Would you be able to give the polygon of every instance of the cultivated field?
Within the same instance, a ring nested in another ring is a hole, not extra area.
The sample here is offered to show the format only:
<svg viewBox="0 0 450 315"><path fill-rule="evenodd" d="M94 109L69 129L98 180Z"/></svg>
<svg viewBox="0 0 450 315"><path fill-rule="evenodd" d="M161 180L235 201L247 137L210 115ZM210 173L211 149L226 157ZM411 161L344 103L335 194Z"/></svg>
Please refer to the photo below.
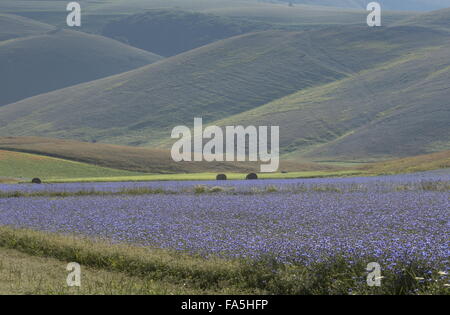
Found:
<svg viewBox="0 0 450 315"><path fill-rule="evenodd" d="M249 172L256 172L259 166L254 163L246 162L222 163L176 163L172 161L168 150L163 150L82 142L66 140L31 137L0 137L0 182L29 182L33 177L38 177L45 182L120 182L165 181L214 180L218 172L224 172L230 180L243 180ZM374 163L351 163L328 161L321 163L316 163L285 160L281 160L280 172L276 173L259 174L259 179L283 179L370 176L419 172L441 169L450 168L450 150L436 153Z"/></svg>
<svg viewBox="0 0 450 315"><path fill-rule="evenodd" d="M76 261L87 268L86 281L99 284L93 292L107 293L106 278L111 280L113 292L130 293L186 292L209 293L346 294L415 294L448 293L448 234L450 177L447 171L440 173L424 173L395 176L327 179L207 182L85 183L33 185L0 185L0 224L11 228L0 228L1 257L7 266L10 256L19 256L22 263L16 267L17 273L8 275L14 285L8 289L4 284L2 290L20 290L19 276L29 263L34 269L48 259L48 264L64 266L64 262ZM64 282L55 282L55 272L42 277L43 287L33 287L31 279L24 286L35 293L65 292ZM382 287L368 287L366 283L366 264L377 261L382 267ZM88 286L77 293L89 292ZM20 229L31 229L45 232L33 232ZM138 279L136 287L132 286L134 279ZM175 285L185 283L181 289Z"/></svg>
<svg viewBox="0 0 450 315"><path fill-rule="evenodd" d="M139 175L139 173L95 166L90 164L76 162L50 157L24 153L0 150L0 176L4 178L13 178L19 181L29 181L36 176L44 180L48 180L62 178L71 179L69 178L122 176L128 176Z"/></svg>

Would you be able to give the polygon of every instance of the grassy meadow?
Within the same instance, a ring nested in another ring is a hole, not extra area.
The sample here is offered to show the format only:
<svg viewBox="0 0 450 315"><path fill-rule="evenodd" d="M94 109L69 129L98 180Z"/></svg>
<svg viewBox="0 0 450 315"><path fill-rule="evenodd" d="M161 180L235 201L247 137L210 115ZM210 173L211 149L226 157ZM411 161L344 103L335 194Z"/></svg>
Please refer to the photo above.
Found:
<svg viewBox="0 0 450 315"><path fill-rule="evenodd" d="M230 163L214 162L203 163L193 162L173 162L169 149L157 149L145 147L137 147L85 142L70 140L57 139L34 137L0 137L0 150L21 152L53 157L95 165L104 167L148 174L171 174L194 173L220 173L224 172L237 173L242 173L257 172L259 168L259 163L249 162L234 162ZM280 169L284 171L294 172L303 171L307 172L316 171L339 171L343 167L325 164L321 164L299 161L282 160Z"/></svg>
<svg viewBox="0 0 450 315"><path fill-rule="evenodd" d="M152 294L159 295L188 294L198 294L199 290L191 289L181 286L173 284L130 276L119 272L112 272L104 270L87 267L82 267L83 277L82 287L69 287L65 285L65 280L67 276L67 272L65 268L67 263L57 259L28 255L16 250L0 248L0 295L40 295L80 295L113 295L122 294L133 295ZM215 292L199 291L203 293L213 293Z"/></svg>
<svg viewBox="0 0 450 315"><path fill-rule="evenodd" d="M82 163L45 156L9 151L0 150L0 176L4 178L9 178L19 180L30 180L36 176L44 180L63 178L67 179L72 178L95 177L122 176L130 176L139 174L133 172L113 169Z"/></svg>
<svg viewBox="0 0 450 315"><path fill-rule="evenodd" d="M99 177L62 178L57 178L46 181L52 183L77 182L134 182L157 181L211 181L216 179L217 173L191 173L187 174L149 174L143 175L121 176ZM312 171L283 173L263 173L258 175L258 179L285 179L308 178L336 177L366 175L367 173L363 171L355 171L351 170L349 171ZM227 180L244 180L249 173L227 173Z"/></svg>
<svg viewBox="0 0 450 315"><path fill-rule="evenodd" d="M250 163L175 163L170 158L170 152L163 150L132 147L32 137L14 138L5 137L0 139L0 181L4 183L13 182L28 181L36 176L49 183L75 182L174 181L215 180L217 174L222 173L226 174L228 180L244 180L247 174L251 172L258 172L258 165ZM362 176L370 176L409 173L427 171L438 169L450 168L450 150L436 153L370 163L357 163L349 161L328 161L317 163L286 160L281 161L280 171L275 173L261 173L257 175L261 179L285 179L308 178Z"/></svg>

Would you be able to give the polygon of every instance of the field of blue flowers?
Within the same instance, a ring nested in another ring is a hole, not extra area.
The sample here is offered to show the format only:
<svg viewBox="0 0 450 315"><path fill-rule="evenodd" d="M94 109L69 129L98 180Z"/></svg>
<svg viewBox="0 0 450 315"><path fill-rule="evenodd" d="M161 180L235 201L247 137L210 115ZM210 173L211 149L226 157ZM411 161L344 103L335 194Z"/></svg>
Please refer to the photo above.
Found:
<svg viewBox="0 0 450 315"><path fill-rule="evenodd" d="M450 231L450 196L449 192L450 174L424 174L355 178L204 182L98 183L26 185L0 185L0 192L40 192L43 196L33 197L0 198L0 225L62 233L75 234L156 248L170 249L209 256L258 259L269 257L283 263L292 262L306 264L319 262L338 255L347 257L350 261L359 257L370 257L388 269L394 269L398 262L425 261L439 270L448 272ZM82 191L87 192L84 196L68 195L64 197L46 196L49 192L77 193ZM99 192L122 193L116 194L95 195ZM149 190L159 193L145 194Z"/></svg>

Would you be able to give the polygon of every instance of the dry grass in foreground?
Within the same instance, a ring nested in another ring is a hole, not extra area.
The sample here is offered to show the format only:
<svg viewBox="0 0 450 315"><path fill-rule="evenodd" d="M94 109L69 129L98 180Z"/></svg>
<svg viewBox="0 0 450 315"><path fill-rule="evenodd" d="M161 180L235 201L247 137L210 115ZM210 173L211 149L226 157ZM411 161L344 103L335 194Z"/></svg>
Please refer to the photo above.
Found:
<svg viewBox="0 0 450 315"><path fill-rule="evenodd" d="M92 294L218 294L418 294L448 294L447 279L439 277L438 270L430 270L426 263L399 266L400 272L385 272L382 287L368 287L366 283L366 267L367 263L364 259L350 263L342 258L336 257L325 263L318 263L308 266L296 264L288 265L276 263L273 259L254 261L227 260L216 258L207 259L182 253L124 245L114 245L104 242L27 230L19 230L0 226L0 293L71 294L75 293ZM66 287L64 269L67 263L72 261L81 264L84 287L73 290ZM423 278L427 281L417 280Z"/></svg>

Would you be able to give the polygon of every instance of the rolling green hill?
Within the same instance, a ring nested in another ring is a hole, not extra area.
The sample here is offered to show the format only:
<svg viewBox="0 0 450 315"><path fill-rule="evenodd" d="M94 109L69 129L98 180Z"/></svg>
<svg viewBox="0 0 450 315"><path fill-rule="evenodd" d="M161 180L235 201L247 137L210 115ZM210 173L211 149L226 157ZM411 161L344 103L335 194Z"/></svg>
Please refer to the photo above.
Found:
<svg viewBox="0 0 450 315"><path fill-rule="evenodd" d="M248 8L239 12L231 6L227 8L222 8L215 14L176 10L153 10L133 15L128 15L107 23L103 29L102 35L119 40L136 47L165 56L172 56L207 44L219 40L247 33L272 29L299 30L328 26L332 24L365 24L366 13L354 10L350 11L323 7L303 6L300 10L296 8L288 9L279 5L270 6L267 3L264 7L255 6L256 9L267 9L266 12L253 11ZM384 22L399 21L409 17L409 13L396 13L388 12L384 18Z"/></svg>
<svg viewBox="0 0 450 315"><path fill-rule="evenodd" d="M337 69L310 56L306 50L309 39L308 34L283 32L264 32L240 36L218 42L162 61L133 71L46 94L4 107L0 109L0 134L16 136L32 135L71 138L89 141L93 139L105 142L136 145L154 143L170 135L170 130L175 126L181 124L191 124L195 115L200 115L210 121L262 105L272 100L306 87L344 77L344 69ZM32 110L37 106L41 109L37 112Z"/></svg>
<svg viewBox="0 0 450 315"><path fill-rule="evenodd" d="M354 74L401 57L425 46L441 44L446 37L433 30L405 27L375 30L366 27L344 26L306 32L270 31L247 34L220 41L133 71L45 94L0 108L0 134L6 136L27 136L31 135L70 138L88 141L94 140L118 144L141 145L159 144L170 136L171 129L178 125L191 125L195 116L202 116L206 123L253 109L290 94L350 77Z"/></svg>
<svg viewBox="0 0 450 315"><path fill-rule="evenodd" d="M143 13L128 16L109 23L105 27L102 35L123 41L133 46L164 56L172 56L207 44L222 39L249 32L268 28L268 26L260 23L256 23L248 22L206 14L176 10L154 10Z"/></svg>
<svg viewBox="0 0 450 315"><path fill-rule="evenodd" d="M22 37L33 36L46 33L55 29L53 26L26 18L18 16L6 14L0 14L0 42L6 40Z"/></svg>
<svg viewBox="0 0 450 315"><path fill-rule="evenodd" d="M395 24L395 26L402 26L400 25L409 26L414 26L425 27L448 32L450 31L450 8L444 9L422 14L402 20Z"/></svg>
<svg viewBox="0 0 450 315"><path fill-rule="evenodd" d="M126 45L108 38L69 30L53 30L45 33L26 37L12 39L0 42L0 67L1 71L0 82L1 89L0 98L0 106L36 95L65 87L134 69L161 60L160 56ZM13 22L1 30L16 29Z"/></svg>
<svg viewBox="0 0 450 315"><path fill-rule="evenodd" d="M424 154L450 148L448 89L450 62L450 37L445 27L450 19L450 10L442 10L408 19L393 26L373 29L366 26L346 25L300 31L274 30L250 33L218 41L138 69L29 98L0 108L0 136L43 136L130 145L168 147L173 141L169 139L171 129L178 125L192 125L194 117L203 117L206 124L211 123L222 125L280 125L282 153L288 158L298 158L316 161L367 161ZM161 163L161 169L177 172L177 167ZM23 40L17 39L2 44Z"/></svg>
<svg viewBox="0 0 450 315"><path fill-rule="evenodd" d="M409 156L450 149L450 105L448 97L448 83L450 79L450 42L441 45L424 48L368 70L364 70L344 79L325 85L301 91L253 110L213 123L218 125L239 124L280 125L281 144L287 157L298 157L320 161L373 160Z"/></svg>

